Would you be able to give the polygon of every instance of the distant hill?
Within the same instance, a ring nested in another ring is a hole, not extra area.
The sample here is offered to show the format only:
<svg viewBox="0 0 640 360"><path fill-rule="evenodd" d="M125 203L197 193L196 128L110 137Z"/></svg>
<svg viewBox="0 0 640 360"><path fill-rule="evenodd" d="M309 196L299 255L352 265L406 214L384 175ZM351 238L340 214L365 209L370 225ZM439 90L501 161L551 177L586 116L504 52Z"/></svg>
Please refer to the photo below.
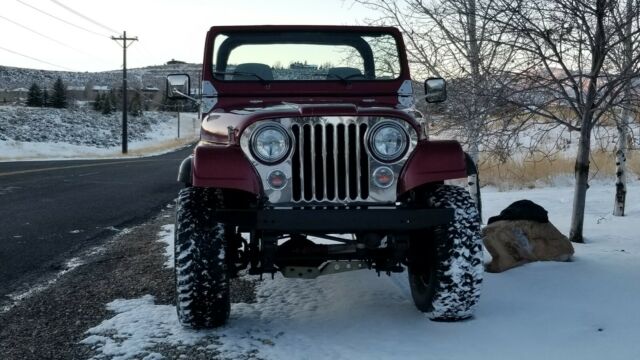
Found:
<svg viewBox="0 0 640 360"><path fill-rule="evenodd" d="M117 70L101 72L80 72L58 71L41 70L0 66L0 90L11 90L19 88L28 88L34 82L43 88L50 88L59 76L67 86L79 87L92 86L107 86L113 88L120 87L122 82L122 70ZM164 89L166 75L173 73L188 73L192 80L192 87L197 88L201 70L201 64L177 63L172 63L167 65L161 65L139 68L127 69L129 87L136 88L155 87L159 89Z"/></svg>

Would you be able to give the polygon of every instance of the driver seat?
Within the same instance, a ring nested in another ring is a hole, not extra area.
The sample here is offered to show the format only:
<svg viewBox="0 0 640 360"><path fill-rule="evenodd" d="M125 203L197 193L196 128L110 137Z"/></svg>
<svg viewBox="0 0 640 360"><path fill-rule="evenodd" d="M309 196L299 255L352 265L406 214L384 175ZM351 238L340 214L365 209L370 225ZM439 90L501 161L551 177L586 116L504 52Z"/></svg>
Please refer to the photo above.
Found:
<svg viewBox="0 0 640 360"><path fill-rule="evenodd" d="M264 80L273 80L273 73L271 67L265 64L259 63L243 63L238 65L237 65L234 71L238 72L255 74ZM257 77L249 75L238 74L232 76L232 80L259 80Z"/></svg>
<svg viewBox="0 0 640 360"><path fill-rule="evenodd" d="M347 78L351 79L358 78L362 78L364 77L362 73L359 69L351 67L334 67L328 69L327 76L327 80L337 80L341 78Z"/></svg>

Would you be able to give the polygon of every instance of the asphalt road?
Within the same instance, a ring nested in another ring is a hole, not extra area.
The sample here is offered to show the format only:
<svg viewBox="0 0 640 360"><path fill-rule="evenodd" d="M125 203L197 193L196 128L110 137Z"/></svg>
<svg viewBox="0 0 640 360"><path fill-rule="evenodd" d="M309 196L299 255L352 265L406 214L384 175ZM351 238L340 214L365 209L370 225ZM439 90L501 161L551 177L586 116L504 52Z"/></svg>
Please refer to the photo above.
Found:
<svg viewBox="0 0 640 360"><path fill-rule="evenodd" d="M0 300L8 294L26 286L42 275L63 268L66 260L75 253L95 245L116 231L147 219L175 198L180 187L176 180L179 163L191 152L191 147L171 153L149 158L70 161L14 162L0 163Z"/></svg>

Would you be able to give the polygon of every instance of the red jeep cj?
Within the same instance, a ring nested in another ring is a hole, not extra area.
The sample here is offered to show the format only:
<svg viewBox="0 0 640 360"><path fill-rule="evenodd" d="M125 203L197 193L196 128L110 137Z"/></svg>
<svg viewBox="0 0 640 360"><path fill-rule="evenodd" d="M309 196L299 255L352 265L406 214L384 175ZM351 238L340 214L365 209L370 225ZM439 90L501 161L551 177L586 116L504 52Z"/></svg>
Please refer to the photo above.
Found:
<svg viewBox="0 0 640 360"><path fill-rule="evenodd" d="M483 272L479 214L466 189L444 184L445 180L468 176L464 152L457 141L430 141L425 134L423 119L414 117L412 84L402 36L396 28L337 26L231 26L211 28L207 35L202 72L202 111L201 138L193 153L180 166L179 178L185 185L178 198L175 238L175 258L177 309L182 324L199 329L224 325L230 314L230 280L246 268L249 274L281 274L285 277L310 279L320 276L365 268L389 274L407 269L415 306L434 320L454 321L470 317L478 301ZM167 77L168 96L190 98L190 77L179 74ZM443 79L429 79L425 83L427 102L443 101L447 95Z"/></svg>

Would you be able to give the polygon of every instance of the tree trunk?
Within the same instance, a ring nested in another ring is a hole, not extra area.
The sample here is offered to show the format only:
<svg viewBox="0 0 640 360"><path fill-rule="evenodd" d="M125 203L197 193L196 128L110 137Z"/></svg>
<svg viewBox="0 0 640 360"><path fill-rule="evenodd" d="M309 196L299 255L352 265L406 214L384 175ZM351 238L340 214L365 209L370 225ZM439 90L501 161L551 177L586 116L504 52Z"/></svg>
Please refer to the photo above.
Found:
<svg viewBox="0 0 640 360"><path fill-rule="evenodd" d="M580 243L584 243L583 234L584 217L586 201L586 193L589 186L588 183L590 155L590 142L591 130L590 121L584 121L581 131L578 146L578 152L576 157L575 170L575 181L574 194L570 234L569 239L573 242Z"/></svg>
<svg viewBox="0 0 640 360"><path fill-rule="evenodd" d="M613 216L624 216L626 197L626 158L628 146L628 128L629 120L632 115L631 110L628 103L623 109L621 119L617 122L618 140L616 155L616 192L614 200L614 205ZM631 64L633 56L633 46L631 34L633 21L633 2L636 0L627 0L626 7L626 17L627 23L625 27L624 52L624 66L627 67ZM624 91L624 99L629 103L631 99L631 80L628 78Z"/></svg>
<svg viewBox="0 0 640 360"><path fill-rule="evenodd" d="M617 122L618 138L616 156L616 181L615 185L616 189L613 214L615 216L624 216L626 198L627 188L626 183L627 185L626 173L627 169L626 164L626 157L628 149L628 122L632 115L631 110L627 107L625 107L622 113L621 119ZM631 96L629 89L625 90L625 96Z"/></svg>
<svg viewBox="0 0 640 360"><path fill-rule="evenodd" d="M470 150L466 158L468 189L470 195L475 204L480 216L482 222L482 204L480 186L479 170L478 159L478 147L471 145Z"/></svg>
<svg viewBox="0 0 640 360"><path fill-rule="evenodd" d="M626 162L625 151L619 148L616 153L616 167L617 165L616 174L616 192L614 202L614 207L613 216L624 216L626 197Z"/></svg>
<svg viewBox="0 0 640 360"><path fill-rule="evenodd" d="M481 214L481 202L479 176L479 156L481 121L482 111L485 110L480 108L479 94L485 89L480 89L482 82L481 83L480 62L481 64L479 42L477 36L477 15L476 0L467 0L466 5L467 27L467 33L469 40L467 51L467 56L471 72L472 84L472 109L470 122L471 132L469 139L469 154L476 168L476 174L472 174L468 176L468 182L470 194L480 214Z"/></svg>

